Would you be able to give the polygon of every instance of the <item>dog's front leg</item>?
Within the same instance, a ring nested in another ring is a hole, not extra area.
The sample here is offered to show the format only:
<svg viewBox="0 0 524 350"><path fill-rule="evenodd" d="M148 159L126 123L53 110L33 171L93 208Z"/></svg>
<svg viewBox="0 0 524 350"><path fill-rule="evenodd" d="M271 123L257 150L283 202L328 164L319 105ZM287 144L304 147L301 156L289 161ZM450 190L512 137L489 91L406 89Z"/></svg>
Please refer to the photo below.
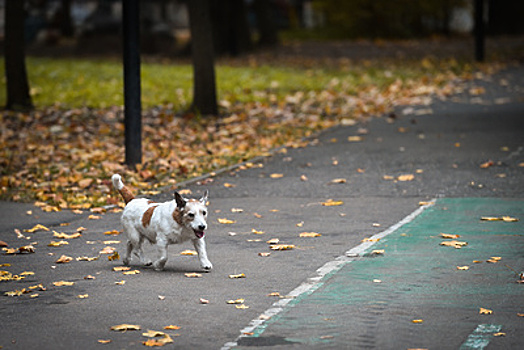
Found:
<svg viewBox="0 0 524 350"><path fill-rule="evenodd" d="M159 259L154 262L153 261L153 266L156 271L160 271L163 270L165 265L167 261L167 248L168 244L162 240L158 240L156 244L160 255Z"/></svg>
<svg viewBox="0 0 524 350"><path fill-rule="evenodd" d="M211 262L209 260L207 256L206 247L205 242L203 238L199 238L201 239L194 239L193 242L195 248L198 254L201 266L204 270L211 270L213 266Z"/></svg>

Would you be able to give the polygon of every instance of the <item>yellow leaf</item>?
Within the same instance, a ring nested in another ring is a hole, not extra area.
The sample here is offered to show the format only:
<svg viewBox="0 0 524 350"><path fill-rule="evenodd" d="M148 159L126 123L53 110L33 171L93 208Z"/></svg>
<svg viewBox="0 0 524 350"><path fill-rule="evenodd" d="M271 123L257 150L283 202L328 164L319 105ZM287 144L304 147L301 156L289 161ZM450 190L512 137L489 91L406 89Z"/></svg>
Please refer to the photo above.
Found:
<svg viewBox="0 0 524 350"><path fill-rule="evenodd" d="M280 173L274 173L270 175L270 179L271 178L275 179L284 177L284 175Z"/></svg>
<svg viewBox="0 0 524 350"><path fill-rule="evenodd" d="M501 257L491 257L490 259L486 260L486 262L491 263L496 263L500 261L501 259Z"/></svg>
<svg viewBox="0 0 524 350"><path fill-rule="evenodd" d="M53 285L58 287L65 286L72 286L76 283L72 282L64 281L59 281L57 282L53 282Z"/></svg>
<svg viewBox="0 0 524 350"><path fill-rule="evenodd" d="M83 256L85 257L77 257L76 260L79 261L86 261L90 262L93 261L98 260L98 257L89 257Z"/></svg>
<svg viewBox="0 0 524 350"><path fill-rule="evenodd" d="M112 255L108 255L108 261L112 261L119 260L120 258L120 256L118 252L116 250Z"/></svg>
<svg viewBox="0 0 524 350"><path fill-rule="evenodd" d="M517 218L512 217L508 216L503 216L502 219L503 221L508 222L516 222L520 220Z"/></svg>
<svg viewBox="0 0 524 350"><path fill-rule="evenodd" d="M267 252L261 252L257 254L262 257L266 257L270 256L271 253Z"/></svg>
<svg viewBox="0 0 524 350"><path fill-rule="evenodd" d="M440 232L439 237L446 239L456 239L460 237L460 235L456 234L449 234L445 233L441 233Z"/></svg>
<svg viewBox="0 0 524 350"><path fill-rule="evenodd" d="M233 224L237 222L234 220L230 220L226 218L219 218L217 219L219 223L224 224Z"/></svg>
<svg viewBox="0 0 524 350"><path fill-rule="evenodd" d="M259 231L255 229L252 229L252 233L260 235L260 234L264 234L266 232L262 231Z"/></svg>
<svg viewBox="0 0 524 350"><path fill-rule="evenodd" d="M336 178L332 180L329 182L332 184L342 184L347 183L347 180L344 178Z"/></svg>
<svg viewBox="0 0 524 350"><path fill-rule="evenodd" d="M107 240L102 242L107 245L114 244L118 244L122 242L118 240Z"/></svg>
<svg viewBox="0 0 524 350"><path fill-rule="evenodd" d="M448 246L453 247L457 249L459 249L468 244L467 242L453 240L449 241L444 241L439 244L443 246Z"/></svg>
<svg viewBox="0 0 524 350"><path fill-rule="evenodd" d="M35 232L39 230L49 231L50 230L46 227L40 224L38 224L33 227L34 228L24 230L24 232L34 233Z"/></svg>
<svg viewBox="0 0 524 350"><path fill-rule="evenodd" d="M479 314L481 314L488 315L493 313L493 311L489 309L484 308L480 307L482 308L479 308Z"/></svg>
<svg viewBox="0 0 524 350"><path fill-rule="evenodd" d="M342 201L335 201L331 199L328 199L327 201L320 203L324 206L339 206L344 204L344 202Z"/></svg>
<svg viewBox="0 0 524 350"><path fill-rule="evenodd" d="M234 213L240 213L244 212L244 209L238 208L231 208L231 212Z"/></svg>
<svg viewBox="0 0 524 350"><path fill-rule="evenodd" d="M506 336L506 333L502 332L496 332L498 333L494 333L493 336L498 337L502 336Z"/></svg>
<svg viewBox="0 0 524 350"><path fill-rule="evenodd" d="M125 275L135 275L140 273L140 271L138 270L129 270L131 271L126 271L122 273Z"/></svg>
<svg viewBox="0 0 524 350"><path fill-rule="evenodd" d="M116 325L111 327L110 329L114 331L120 331L137 330L141 330L141 328L139 325L125 324L119 324L121 325Z"/></svg>
<svg viewBox="0 0 524 350"><path fill-rule="evenodd" d="M124 285L125 283L125 281L123 280L122 281L118 281L114 283L117 285Z"/></svg>
<svg viewBox="0 0 524 350"><path fill-rule="evenodd" d="M237 186L234 184L228 183L224 183L224 187L229 188L233 188Z"/></svg>
<svg viewBox="0 0 524 350"><path fill-rule="evenodd" d="M153 338L151 337L156 337L165 336L166 334L166 333L159 331L149 330L145 333L142 333L142 336L148 337Z"/></svg>
<svg viewBox="0 0 524 350"><path fill-rule="evenodd" d="M35 275L36 274L32 271L25 271L19 274L21 276Z"/></svg>
<svg viewBox="0 0 524 350"><path fill-rule="evenodd" d="M101 219L101 216L99 215L89 215L88 219L93 220L97 220Z"/></svg>
<svg viewBox="0 0 524 350"><path fill-rule="evenodd" d="M394 177L389 175L384 175L383 178L385 180L394 180Z"/></svg>
<svg viewBox="0 0 524 350"><path fill-rule="evenodd" d="M89 295L88 294L85 294L81 295L76 296L81 299L85 299L89 297Z"/></svg>
<svg viewBox="0 0 524 350"><path fill-rule="evenodd" d="M469 266L457 266L456 268L459 270L469 270Z"/></svg>
<svg viewBox="0 0 524 350"><path fill-rule="evenodd" d="M73 259L74 258L64 255L63 255L55 262L58 263L68 263L72 261Z"/></svg>
<svg viewBox="0 0 524 350"><path fill-rule="evenodd" d="M279 239L277 238L273 238L267 241L266 242L266 243L271 245L276 244L280 243L279 242Z"/></svg>
<svg viewBox="0 0 524 350"><path fill-rule="evenodd" d="M240 309L247 309L250 307L244 304L239 304L241 305L235 305L235 308Z"/></svg>
<svg viewBox="0 0 524 350"><path fill-rule="evenodd" d="M301 175L300 177L301 181L308 181L308 179L306 175Z"/></svg>
<svg viewBox="0 0 524 350"><path fill-rule="evenodd" d="M178 330L182 328L180 326L172 325L167 325L169 326L165 326L164 329L167 330Z"/></svg>
<svg viewBox="0 0 524 350"><path fill-rule="evenodd" d="M365 238L360 242L376 242L380 241L380 238Z"/></svg>
<svg viewBox="0 0 524 350"><path fill-rule="evenodd" d="M226 303L229 304L243 304L245 300L245 299L240 298L242 299L231 300L227 300Z"/></svg>
<svg viewBox="0 0 524 350"><path fill-rule="evenodd" d="M298 235L301 237L318 237L323 236L319 233L313 232L303 232Z"/></svg>
<svg viewBox="0 0 524 350"><path fill-rule="evenodd" d="M120 231L116 230L112 230L108 231L106 231L105 230L104 235L116 235L120 234Z"/></svg>
<svg viewBox="0 0 524 350"><path fill-rule="evenodd" d="M111 343L111 340L106 340L100 339L99 338L98 343L105 344Z"/></svg>
<svg viewBox="0 0 524 350"><path fill-rule="evenodd" d="M363 140L364 139L360 136L349 136L347 140L350 142L359 142Z"/></svg>
<svg viewBox="0 0 524 350"><path fill-rule="evenodd" d="M93 182L94 179L90 178L86 178L78 181L78 186L83 189L90 186Z"/></svg>
<svg viewBox="0 0 524 350"><path fill-rule="evenodd" d="M62 241L64 240L60 241L52 241L47 245L50 247L59 247L63 245L67 245L70 244L66 241Z"/></svg>
<svg viewBox="0 0 524 350"><path fill-rule="evenodd" d="M415 319L411 321L413 322L412 323L418 324L423 323L423 320L421 319Z"/></svg>
<svg viewBox="0 0 524 350"><path fill-rule="evenodd" d="M199 300L201 304L209 304L209 300L204 298L200 298Z"/></svg>
<svg viewBox="0 0 524 350"><path fill-rule="evenodd" d="M61 239L73 239L78 238L82 236L81 233L77 232L73 234L59 233L55 231L53 231L53 237L55 237Z"/></svg>
<svg viewBox="0 0 524 350"><path fill-rule="evenodd" d="M202 277L202 274L196 273L185 273L184 275L189 278L198 278Z"/></svg>
<svg viewBox="0 0 524 350"><path fill-rule="evenodd" d="M190 256L194 256L199 254L196 251L192 250L185 250L181 252L180 255Z"/></svg>
<svg viewBox="0 0 524 350"><path fill-rule="evenodd" d="M110 246L107 246L103 248L99 253L100 254L111 254L115 253L116 249L115 248Z"/></svg>
<svg viewBox="0 0 524 350"><path fill-rule="evenodd" d="M229 275L230 280L231 279L235 279L244 278L246 277L244 273L240 273L242 274L235 274Z"/></svg>
<svg viewBox="0 0 524 350"><path fill-rule="evenodd" d="M371 253L371 254L376 255L381 255L385 254L385 250L383 249L379 249L381 250L373 250Z"/></svg>
<svg viewBox="0 0 524 350"><path fill-rule="evenodd" d="M413 174L405 174L397 177L397 180L403 182L407 181L411 181L415 178Z"/></svg>
<svg viewBox="0 0 524 350"><path fill-rule="evenodd" d="M278 244L274 245L271 245L270 248L272 250L291 250L295 248L295 246L293 245Z"/></svg>
<svg viewBox="0 0 524 350"><path fill-rule="evenodd" d="M118 272L125 271L129 271L131 268L127 266L115 266L114 268L113 266L113 271Z"/></svg>

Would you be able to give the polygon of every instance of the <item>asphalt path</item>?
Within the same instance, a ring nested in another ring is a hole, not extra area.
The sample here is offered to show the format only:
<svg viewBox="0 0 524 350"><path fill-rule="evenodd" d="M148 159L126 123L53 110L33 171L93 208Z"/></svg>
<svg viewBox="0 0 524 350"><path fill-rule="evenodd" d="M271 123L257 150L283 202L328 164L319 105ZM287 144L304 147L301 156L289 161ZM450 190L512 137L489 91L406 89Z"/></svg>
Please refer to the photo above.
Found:
<svg viewBox="0 0 524 350"><path fill-rule="evenodd" d="M125 238L120 235L110 236L103 232L121 229L118 213L105 213L100 220L88 219L89 212L79 215L70 212L44 213L30 204L0 203L0 238L14 248L35 242L35 254L0 255L0 264L11 264L0 268L14 274L33 272L20 281L0 282L0 345L5 349L124 349L142 348L147 338L141 335L149 329L168 333L174 341L165 348L217 349L237 339L241 331L280 298L275 293L284 297L302 283L315 275L318 268L342 255L364 239L387 229L418 208L420 202L442 197L473 197L524 198L524 99L524 68L515 67L495 75L464 83L464 94L423 106L399 106L393 115L370 119L354 126L341 126L320 133L304 148L281 150L271 157L184 186L196 198L206 189L210 190L209 227L206 237L209 257L215 267L209 274L200 271L197 257L179 254L192 245L172 246L165 271L158 272L133 262L138 274L128 275L112 270L122 263L98 254L107 244L123 254ZM59 232L73 233L80 226L87 228L80 238L67 240L69 244L58 247L48 247L53 231L23 232L29 239L17 238L13 229L28 229L39 223ZM7 292L41 284L46 288L15 297L2 296ZM293 250L271 251L266 241L278 237L281 243L295 246ZM140 325L141 331L112 332L109 327L122 324ZM321 237L299 238L301 232L319 232ZM76 260L63 264L55 263L64 254ZM56 281L75 282L72 286L53 286ZM99 257L93 261L76 261L77 257ZM173 194L163 193L156 200L169 200ZM187 278L185 273L203 273L200 278ZM245 299L243 304L227 304L228 300ZM234 221L231 225L218 223L218 218ZM329 200L342 203L336 206L322 205ZM180 329L164 330L167 325L177 325ZM148 246L145 253L154 254L154 248ZM477 87L483 87L486 92L479 95ZM246 278L229 278L242 273ZM272 253L262 257L258 253ZM109 240L122 242L103 243Z"/></svg>

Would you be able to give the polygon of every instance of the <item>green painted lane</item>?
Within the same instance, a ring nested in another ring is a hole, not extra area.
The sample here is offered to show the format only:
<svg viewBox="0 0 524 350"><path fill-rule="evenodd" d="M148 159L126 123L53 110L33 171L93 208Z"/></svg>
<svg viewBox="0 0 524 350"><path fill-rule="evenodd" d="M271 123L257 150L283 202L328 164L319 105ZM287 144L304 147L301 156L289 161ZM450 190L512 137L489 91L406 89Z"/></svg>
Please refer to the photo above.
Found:
<svg viewBox="0 0 524 350"><path fill-rule="evenodd" d="M466 198L462 199L440 199L412 220L380 240L357 258L346 263L339 269L324 278L312 292L303 294L287 304L283 311L255 330L253 336L239 339L239 347L265 344L285 347L406 349L410 348L441 349L483 349L489 344L495 344L494 348L524 348L524 318L517 315L524 312L524 284L517 283L520 272L524 270L524 200L505 199ZM442 233L461 236L454 240L468 243L458 247L440 245L453 240L440 237ZM510 217L522 219L514 222L498 221L482 221L481 217ZM480 308L491 310L492 314L480 314ZM478 330L497 329L483 333Z"/></svg>

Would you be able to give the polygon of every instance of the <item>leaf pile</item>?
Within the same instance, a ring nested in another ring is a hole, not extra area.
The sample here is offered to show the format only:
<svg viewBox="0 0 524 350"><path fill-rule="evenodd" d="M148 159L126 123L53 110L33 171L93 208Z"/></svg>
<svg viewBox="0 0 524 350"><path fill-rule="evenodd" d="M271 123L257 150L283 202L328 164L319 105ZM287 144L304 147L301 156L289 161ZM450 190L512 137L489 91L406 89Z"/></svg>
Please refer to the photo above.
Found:
<svg viewBox="0 0 524 350"><path fill-rule="evenodd" d="M136 190L153 191L202 174L267 153L278 146L301 147L307 143L300 141L318 131L340 124L351 125L356 119L388 112L396 104L429 104L433 97L444 98L456 91L460 78L471 78L471 67L457 74L461 67L454 61L425 60L409 67L394 66L342 65L330 71L322 67L295 69L296 80L274 75L272 81L261 80L260 71L272 72L269 67L243 68L249 78L243 85L232 86L233 81L221 86L221 99L222 117L202 118L191 114L181 115L168 104L158 101L143 113L143 162L135 172L124 167L123 111L121 106L99 108L77 107L66 109L55 106L42 108L30 113L1 112L0 122L3 126L0 132L0 198L18 201L37 201L43 209L49 211L67 209L82 210L116 203L118 196L112 195L110 176L116 172L121 173L128 184ZM229 71L238 72L238 67L221 67L226 79ZM99 82L94 79L81 83L95 85ZM155 68L167 72L172 66ZM251 77L255 81L249 86Z"/></svg>

